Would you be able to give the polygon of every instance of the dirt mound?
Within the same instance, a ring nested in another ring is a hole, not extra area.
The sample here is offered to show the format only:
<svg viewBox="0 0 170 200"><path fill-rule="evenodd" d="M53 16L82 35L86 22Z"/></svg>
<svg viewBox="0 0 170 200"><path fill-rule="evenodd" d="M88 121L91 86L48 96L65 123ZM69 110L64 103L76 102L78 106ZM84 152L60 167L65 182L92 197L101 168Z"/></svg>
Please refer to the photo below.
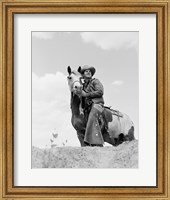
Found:
<svg viewBox="0 0 170 200"><path fill-rule="evenodd" d="M58 147L50 149L40 149L36 147L32 147L32 168L137 168L138 166L138 142L139 141L135 140L130 142L126 142L116 147L111 146L101 147Z"/></svg>

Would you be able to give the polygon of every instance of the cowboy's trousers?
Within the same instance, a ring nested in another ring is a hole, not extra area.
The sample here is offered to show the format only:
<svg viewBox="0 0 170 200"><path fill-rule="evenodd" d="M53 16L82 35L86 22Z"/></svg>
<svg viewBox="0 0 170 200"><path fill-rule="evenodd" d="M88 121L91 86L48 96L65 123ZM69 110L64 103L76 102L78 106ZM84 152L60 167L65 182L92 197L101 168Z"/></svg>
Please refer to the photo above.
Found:
<svg viewBox="0 0 170 200"><path fill-rule="evenodd" d="M95 102L92 106L90 113L88 117L88 118L85 134L84 141L90 144L90 145L93 144L102 144L102 146L104 142L101 130L98 119L100 114L102 113L103 109L102 105L98 104L95 104Z"/></svg>

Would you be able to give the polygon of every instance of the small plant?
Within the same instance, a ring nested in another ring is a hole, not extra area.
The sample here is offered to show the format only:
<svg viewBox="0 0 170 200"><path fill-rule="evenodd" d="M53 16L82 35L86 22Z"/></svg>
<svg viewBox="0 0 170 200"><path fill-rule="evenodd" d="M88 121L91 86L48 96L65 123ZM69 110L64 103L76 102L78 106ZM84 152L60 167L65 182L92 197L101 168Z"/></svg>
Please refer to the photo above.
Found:
<svg viewBox="0 0 170 200"><path fill-rule="evenodd" d="M52 133L52 138L50 138L50 144L51 148L54 148L58 146L62 146L65 147L67 145L68 141L66 138L66 140L61 142L60 145L59 144L59 140L58 139L59 135L55 129Z"/></svg>
<svg viewBox="0 0 170 200"><path fill-rule="evenodd" d="M56 140L58 137L58 133L52 133L52 139L50 139L51 147L51 148L55 148L57 145Z"/></svg>
<svg viewBox="0 0 170 200"><path fill-rule="evenodd" d="M61 144L64 146L66 146L66 143L69 141L65 140L66 141Z"/></svg>

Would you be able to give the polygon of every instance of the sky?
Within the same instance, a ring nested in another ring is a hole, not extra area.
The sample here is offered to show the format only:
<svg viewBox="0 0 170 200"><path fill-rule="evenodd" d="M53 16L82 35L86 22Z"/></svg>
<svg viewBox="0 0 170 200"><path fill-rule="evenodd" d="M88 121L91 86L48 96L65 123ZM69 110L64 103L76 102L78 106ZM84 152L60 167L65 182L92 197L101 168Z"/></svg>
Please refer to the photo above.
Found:
<svg viewBox="0 0 170 200"><path fill-rule="evenodd" d="M135 127L135 137L138 138L139 114L139 73L139 62L138 58L139 54L139 32L32 32L32 145L43 148L44 147L48 147L52 144L50 139L54 140L52 135L53 133L58 135L54 142L59 146L80 146L75 129L71 126L70 93L67 81L67 66L71 66L72 69L77 70L79 66L88 65L93 66L97 69L94 77L100 80L104 87L104 95L105 105L109 106L122 112L128 114L134 123Z"/></svg>

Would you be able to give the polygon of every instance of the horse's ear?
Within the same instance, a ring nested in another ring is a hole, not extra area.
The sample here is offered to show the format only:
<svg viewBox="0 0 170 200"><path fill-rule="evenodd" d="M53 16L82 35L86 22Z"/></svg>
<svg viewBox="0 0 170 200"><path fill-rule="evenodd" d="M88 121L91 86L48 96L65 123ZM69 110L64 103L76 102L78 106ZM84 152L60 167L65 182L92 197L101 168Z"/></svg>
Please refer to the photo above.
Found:
<svg viewBox="0 0 170 200"><path fill-rule="evenodd" d="M69 66L68 65L67 69L69 76L71 73L71 67Z"/></svg>
<svg viewBox="0 0 170 200"><path fill-rule="evenodd" d="M80 65L77 71L80 73L81 73L81 67Z"/></svg>

